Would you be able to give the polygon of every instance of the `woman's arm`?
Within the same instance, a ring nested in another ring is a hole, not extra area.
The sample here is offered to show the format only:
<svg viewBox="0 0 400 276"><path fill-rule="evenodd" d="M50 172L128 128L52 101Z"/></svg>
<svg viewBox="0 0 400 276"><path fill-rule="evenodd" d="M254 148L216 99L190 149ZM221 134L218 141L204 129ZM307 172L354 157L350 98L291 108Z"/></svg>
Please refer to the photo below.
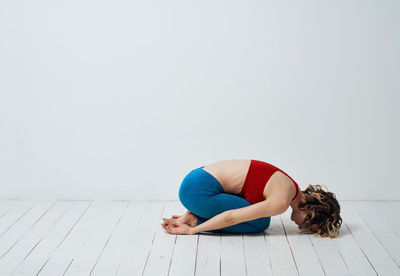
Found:
<svg viewBox="0 0 400 276"><path fill-rule="evenodd" d="M269 217L277 215L285 212L289 205L287 202L281 199L280 200L272 199L268 199L242 208L228 210L219 214L196 226L191 228L191 234L195 234L204 231L214 230L223 228L240 223L246 221L250 221L258 218L265 217Z"/></svg>
<svg viewBox="0 0 400 276"><path fill-rule="evenodd" d="M241 222L254 220L263 217L270 217L284 213L288 208L291 203L284 199L271 198L260 202L241 208L229 210L231 212L230 217L231 221L235 224L241 223Z"/></svg>
<svg viewBox="0 0 400 276"><path fill-rule="evenodd" d="M227 227L236 224L231 220L230 215L230 210L223 212L211 218L196 226L191 228L191 234L195 234L203 231L207 231L219 229Z"/></svg>

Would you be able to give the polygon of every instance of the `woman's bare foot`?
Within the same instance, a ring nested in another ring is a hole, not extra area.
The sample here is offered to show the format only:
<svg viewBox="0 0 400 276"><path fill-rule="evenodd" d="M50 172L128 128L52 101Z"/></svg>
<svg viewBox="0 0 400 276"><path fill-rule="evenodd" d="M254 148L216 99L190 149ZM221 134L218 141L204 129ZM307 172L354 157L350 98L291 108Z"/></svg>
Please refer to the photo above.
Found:
<svg viewBox="0 0 400 276"><path fill-rule="evenodd" d="M197 225L197 218L194 214L189 211L187 211L184 215L178 216L179 215L174 215L170 218L169 219L165 218L163 218L164 222L164 225L167 225L171 223L171 224L175 222L181 222L190 226L192 226L192 227Z"/></svg>
<svg viewBox="0 0 400 276"><path fill-rule="evenodd" d="M184 222L182 222L188 225L193 227L197 225L197 216L192 213L189 213L186 217Z"/></svg>
<svg viewBox="0 0 400 276"><path fill-rule="evenodd" d="M180 215L174 215L173 214L172 219L177 219L182 218L182 219L186 217L187 215L191 213L189 210L184 214L179 216Z"/></svg>

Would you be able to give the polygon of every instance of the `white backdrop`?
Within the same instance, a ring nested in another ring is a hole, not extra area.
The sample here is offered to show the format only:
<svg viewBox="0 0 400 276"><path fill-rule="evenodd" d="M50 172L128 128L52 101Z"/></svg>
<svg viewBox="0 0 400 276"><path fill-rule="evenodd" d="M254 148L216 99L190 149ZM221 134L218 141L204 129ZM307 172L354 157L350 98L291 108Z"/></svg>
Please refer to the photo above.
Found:
<svg viewBox="0 0 400 276"><path fill-rule="evenodd" d="M400 171L399 151L400 29L400 1L217 1L134 1L130 0L14 1L2 0L0 6L0 199L94 199L177 200L179 185L188 171L203 165L226 159L243 158L263 160L278 166L294 178L303 189L309 184L324 184L341 199L400 199L400 184L396 173Z"/></svg>

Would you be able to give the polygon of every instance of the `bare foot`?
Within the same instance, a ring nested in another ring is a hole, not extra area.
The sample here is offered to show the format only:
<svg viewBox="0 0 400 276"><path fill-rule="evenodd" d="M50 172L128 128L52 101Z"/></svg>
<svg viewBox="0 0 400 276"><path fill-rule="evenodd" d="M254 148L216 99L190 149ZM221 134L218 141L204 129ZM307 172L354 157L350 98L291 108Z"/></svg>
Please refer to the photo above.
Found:
<svg viewBox="0 0 400 276"><path fill-rule="evenodd" d="M179 216L180 215L173 215L172 217L173 219L177 219L182 218L182 219L187 216L187 215L191 213L189 210L184 214Z"/></svg>
<svg viewBox="0 0 400 276"><path fill-rule="evenodd" d="M187 215L184 222L182 222L188 225L193 227L197 225L197 216L192 213L191 213Z"/></svg>
<svg viewBox="0 0 400 276"><path fill-rule="evenodd" d="M189 211L187 211L184 215L178 216L179 215L174 215L170 218L163 218L164 222L163 225L166 225L171 224L175 222L181 222L190 226L192 226L192 227L197 225L197 218L194 214Z"/></svg>

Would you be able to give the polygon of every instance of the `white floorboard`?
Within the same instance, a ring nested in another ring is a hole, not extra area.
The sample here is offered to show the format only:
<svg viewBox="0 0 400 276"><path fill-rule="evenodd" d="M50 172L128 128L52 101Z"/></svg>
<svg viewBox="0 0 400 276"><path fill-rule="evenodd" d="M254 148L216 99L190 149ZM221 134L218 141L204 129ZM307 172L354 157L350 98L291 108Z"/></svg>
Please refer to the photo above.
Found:
<svg viewBox="0 0 400 276"><path fill-rule="evenodd" d="M335 244L339 251L345 263L347 268L351 275L357 275L361 276L366 275L376 275L376 272L366 256L349 230L345 222L343 222L341 229L341 233L340 238L334 240Z"/></svg>
<svg viewBox="0 0 400 276"><path fill-rule="evenodd" d="M350 275L350 271L347 268L345 261L336 246L333 239L325 238L315 237L311 234L310 239L321 263L324 271L326 275Z"/></svg>
<svg viewBox="0 0 400 276"><path fill-rule="evenodd" d="M271 217L271 223L269 227L265 232L266 242L267 251L270 258L272 274L275 275L298 275L299 273L296 263L282 224L281 215Z"/></svg>
<svg viewBox="0 0 400 276"><path fill-rule="evenodd" d="M0 238L4 236L9 229L13 227L22 217L34 207L35 203L33 202L25 201L21 202L17 201L5 201L0 204L4 207L4 212L0 220Z"/></svg>
<svg viewBox="0 0 400 276"><path fill-rule="evenodd" d="M368 203L364 202L351 202L353 208L354 208L368 228L374 235L375 237L381 244L385 249L387 253L391 256L392 259L399 267L400 263L400 240L398 237L389 226L376 210Z"/></svg>
<svg viewBox="0 0 400 276"><path fill-rule="evenodd" d="M4 260L13 252L19 248L15 248L17 244L19 244L21 239L30 231L36 228L38 222L41 221L41 218L46 215L51 208L56 202L46 201L44 202L39 202L35 204L25 212L13 223L10 226L1 236L0 249L0 261L5 264ZM0 271L2 271L4 266L0 262Z"/></svg>
<svg viewBox="0 0 400 276"><path fill-rule="evenodd" d="M243 235L237 234L225 234L225 233L221 235L221 275L225 276L234 275L246 275L246 265L244 252L244 248Z"/></svg>
<svg viewBox="0 0 400 276"><path fill-rule="evenodd" d="M117 275L142 275L151 247L154 243L155 233L161 227L159 223L165 204L161 202L157 203L141 203L137 205L145 208L139 209L140 215L139 221L134 218L132 213L128 219L132 222L134 228L130 232L128 237L125 241L125 243L121 250L121 254L122 258L117 269ZM95 270L100 272L103 270Z"/></svg>
<svg viewBox="0 0 400 276"><path fill-rule="evenodd" d="M156 228L154 238L150 248L148 249L150 250L144 268L143 275L164 275L169 273L171 265L174 247L176 243L177 235L171 235L165 232L165 230L160 226ZM158 217L159 221L164 217L169 217L169 215L176 214L178 210L175 204L167 202L164 207L162 214L162 216Z"/></svg>
<svg viewBox="0 0 400 276"><path fill-rule="evenodd" d="M143 239L143 235L138 235L137 231L139 223L143 222L143 217L149 207L148 204L130 202L126 210L112 235L109 240L92 272L92 275L115 275L119 272L121 275L121 264L125 262L128 256L133 255L129 250L131 248L135 248L135 244L132 243L132 239L139 236ZM131 264L134 264L132 260Z"/></svg>
<svg viewBox="0 0 400 276"><path fill-rule="evenodd" d="M220 234L205 232L195 235L169 235L160 225L162 217L169 217L174 214L182 214L187 210L177 201L156 202L122 201L0 201L0 275L174 275L322 275L400 275L400 226L399 221L400 203L392 201L341 201L343 222L340 237L336 239L315 237L311 234L302 233L290 219L291 209L280 215L272 218L270 227L264 233L248 234Z"/></svg>
<svg viewBox="0 0 400 276"><path fill-rule="evenodd" d="M253 233L249 234L243 235L244 243L244 249L245 259L246 265L247 275L271 275L272 273L270 259L267 249L265 238L265 233Z"/></svg>
<svg viewBox="0 0 400 276"><path fill-rule="evenodd" d="M308 234L299 235L299 229L297 225L290 220L291 213L288 209L288 211L281 215L282 220L287 238L290 247L294 257L300 275L312 275L316 276L325 274L324 270L315 248L312 242L311 243L310 235Z"/></svg>
<svg viewBox="0 0 400 276"><path fill-rule="evenodd" d="M196 255L199 235L177 235L176 238L173 250L171 265L169 271L169 275L179 275L183 276L188 275L194 275L195 271L196 263ZM186 210L180 203L176 202L172 203L168 202L165 206L171 206L171 208L174 208L175 212L174 214L182 214L186 212Z"/></svg>
<svg viewBox="0 0 400 276"><path fill-rule="evenodd" d="M95 226L90 233L80 248L76 253L64 274L67 275L90 275L96 265L98 260L102 254L115 229L120 221L127 207L128 203L126 202L112 202L95 223Z"/></svg>
<svg viewBox="0 0 400 276"><path fill-rule="evenodd" d="M37 275L47 263L54 253L64 242L90 206L91 202L87 201L76 201L70 202L70 206L64 215L55 221L55 223L41 239L39 243L28 253L17 267L13 271L12 275Z"/></svg>
<svg viewBox="0 0 400 276"><path fill-rule="evenodd" d="M196 265L195 276L221 275L220 274L221 247L221 235L214 233L208 233L204 232L204 233L198 235L198 240L196 261Z"/></svg>
<svg viewBox="0 0 400 276"><path fill-rule="evenodd" d="M8 250L0 259L0 275L9 274L17 268L18 266L31 251L33 251L38 244L48 232L55 223L66 213L67 209L71 204L67 202L58 202L48 211L46 215L41 218L37 223L32 226L30 230L25 232L25 234L21 236L17 242L13 244L13 247ZM7 245L7 243L2 243L2 245ZM11 233L12 230L7 232Z"/></svg>
<svg viewBox="0 0 400 276"><path fill-rule="evenodd" d="M376 237L365 223L358 214L354 206L353 202L346 201L341 203L341 209L343 213L342 217L346 224L349 230L357 242L358 246L361 248L369 262L370 262L377 274L382 275L400 275L399 267L395 263L384 247L376 238Z"/></svg>
<svg viewBox="0 0 400 276"><path fill-rule="evenodd" d="M379 215L391 229L398 238L400 238L400 202L375 201L377 202L368 202L368 203Z"/></svg>

